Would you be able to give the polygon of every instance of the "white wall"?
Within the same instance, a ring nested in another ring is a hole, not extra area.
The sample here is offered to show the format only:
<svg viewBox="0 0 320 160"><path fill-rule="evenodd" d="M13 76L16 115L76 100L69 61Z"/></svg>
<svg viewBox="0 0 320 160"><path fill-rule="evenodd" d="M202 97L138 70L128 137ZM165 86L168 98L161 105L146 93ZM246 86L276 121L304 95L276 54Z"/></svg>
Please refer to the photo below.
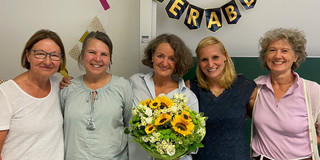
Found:
<svg viewBox="0 0 320 160"><path fill-rule="evenodd" d="M48 28L58 33L63 41L67 52L74 46L80 37L88 27L92 19L97 15L114 44L113 64L111 67L111 73L127 78L141 69L141 64L139 52L139 0L107 0L111 8L105 12L98 0L21 0L17 1L11 0L1 0L0 11L0 79L10 79L25 71L20 65L20 58L22 50L26 42L34 32L42 28ZM157 35L168 32L176 34L185 40L186 44L194 51L198 42L203 38L210 35L218 37L225 45L231 56L257 56L258 48L258 40L266 31L274 27L298 27L302 29L306 32L308 41L307 49L310 56L319 57L320 45L318 45L320 34L320 21L318 21L320 1L316 0L299 1L297 0L258 0L255 8L249 11L245 11L239 4L239 0L235 0L240 8L242 16L238 23L234 25L227 25L223 16L223 28L216 32L211 32L205 28L205 20L203 16L201 27L197 30L189 30L184 24L185 12L179 20L171 19L168 17L164 8L170 0L164 0L163 4L157 2ZM226 3L230 0L213 1L202 0L188 0L188 2L204 9L220 7ZM79 69L76 61L67 55L67 65L70 75L75 76L83 74Z"/></svg>
<svg viewBox="0 0 320 160"><path fill-rule="evenodd" d="M205 14L203 17L201 27L196 30L189 30L184 24L184 20L186 16L186 10L179 20L168 18L165 8L169 1L170 0L166 0L162 3L158 3L157 10L157 35L164 33L173 33L181 37L192 50L193 54L198 42L205 37L210 36L214 36L220 39L225 45L231 56L238 57L246 56L253 57L258 57L258 42L261 36L267 31L275 27L296 27L305 31L308 41L307 46L307 50L310 57L320 56L320 47L319 43L320 35L320 22L318 17L320 14L320 0L308 0L304 1L298 0L258 0L254 8L248 11L244 10L244 9L239 2L239 0L235 0L242 16L237 24L228 25L222 13L223 27L215 33L206 29ZM203 0L187 0L189 3L204 9L218 8L230 1L230 0L213 1Z"/></svg>
<svg viewBox="0 0 320 160"><path fill-rule="evenodd" d="M95 16L98 16L104 28L114 44L113 61L110 72L116 75L123 76L127 78L134 73L138 72L140 62L138 54L139 54L139 3L135 0L107 0L110 6L109 10L105 11L98 0L21 0L17 1L13 0L1 0L0 5L0 79L10 79L25 71L20 64L20 58L25 44L32 34L38 30L44 28L52 30L58 33L63 41L67 52L74 46L89 26L90 23ZM84 71L79 70L76 61L67 54L67 65L70 75L75 76L82 75Z"/></svg>

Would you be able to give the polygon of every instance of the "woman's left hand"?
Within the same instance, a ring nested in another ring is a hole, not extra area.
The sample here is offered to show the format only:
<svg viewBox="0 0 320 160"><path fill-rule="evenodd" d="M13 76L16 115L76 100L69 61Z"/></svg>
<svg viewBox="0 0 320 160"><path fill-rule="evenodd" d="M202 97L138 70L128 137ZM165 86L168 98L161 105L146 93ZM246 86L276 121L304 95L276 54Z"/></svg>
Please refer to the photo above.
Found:
<svg viewBox="0 0 320 160"><path fill-rule="evenodd" d="M320 145L320 137L317 133L317 144ZM315 128L318 129L319 126L316 122L315 124Z"/></svg>

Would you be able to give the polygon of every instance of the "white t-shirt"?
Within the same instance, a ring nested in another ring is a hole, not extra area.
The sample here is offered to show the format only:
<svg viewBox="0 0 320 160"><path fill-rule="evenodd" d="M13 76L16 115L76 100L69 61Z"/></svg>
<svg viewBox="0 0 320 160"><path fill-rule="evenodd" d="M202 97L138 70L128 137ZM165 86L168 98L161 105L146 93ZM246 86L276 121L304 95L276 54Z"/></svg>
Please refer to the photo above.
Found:
<svg viewBox="0 0 320 160"><path fill-rule="evenodd" d="M60 108L59 97L59 81L57 77L50 78L51 87L51 91L45 98L36 98L31 96L25 92L12 80L10 80L0 85L0 130L8 130L8 133L4 143L1 155L3 160L63 160L64 156L63 139L63 119Z"/></svg>

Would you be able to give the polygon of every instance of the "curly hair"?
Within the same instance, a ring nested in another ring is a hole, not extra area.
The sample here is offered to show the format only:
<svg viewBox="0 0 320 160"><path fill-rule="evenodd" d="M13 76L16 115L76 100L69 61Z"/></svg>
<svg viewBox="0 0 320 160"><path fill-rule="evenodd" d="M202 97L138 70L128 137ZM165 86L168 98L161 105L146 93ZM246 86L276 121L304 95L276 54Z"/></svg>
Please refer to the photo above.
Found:
<svg viewBox="0 0 320 160"><path fill-rule="evenodd" d="M50 39L54 41L59 47L61 51L62 57L59 69L58 68L58 73L60 70L64 70L66 65L66 59L64 46L62 41L58 34L50 30L46 29L41 29L34 33L27 42L23 50L21 58L21 64L23 68L30 69L30 64L27 59L27 51L30 51L35 44L40 41L46 39Z"/></svg>
<svg viewBox="0 0 320 160"><path fill-rule="evenodd" d="M228 88L230 88L232 84L235 80L237 76L233 62L223 44L220 40L212 36L210 36L201 40L198 45L196 49L196 52L198 61L200 61L200 51L207 46L212 45L217 45L219 48L221 52L226 58L225 67L223 71L223 73L219 81L220 86L227 89ZM208 90L210 89L207 81L207 77L200 68L199 62L196 70L196 75L198 80L199 86L203 88Z"/></svg>
<svg viewBox="0 0 320 160"><path fill-rule="evenodd" d="M262 66L267 69L270 70L266 63L265 59L269 45L273 42L280 39L284 39L289 43L293 50L295 54L298 58L296 62L294 62L291 68L293 70L297 69L301 63L302 64L305 60L307 55L306 50L306 42L307 44L306 36L304 32L298 29L294 28L277 28L266 32L264 36L260 39L259 44L259 56Z"/></svg>
<svg viewBox="0 0 320 160"><path fill-rule="evenodd" d="M175 69L172 75L177 77L181 77L188 72L191 67L192 69L193 63L193 59L190 50L181 39L177 36L173 34L163 34L158 36L150 42L146 48L145 47L144 56L142 62L145 66L147 66L151 68L153 68L153 66L152 57L156 50L158 46L162 43L168 43L174 51L175 67Z"/></svg>

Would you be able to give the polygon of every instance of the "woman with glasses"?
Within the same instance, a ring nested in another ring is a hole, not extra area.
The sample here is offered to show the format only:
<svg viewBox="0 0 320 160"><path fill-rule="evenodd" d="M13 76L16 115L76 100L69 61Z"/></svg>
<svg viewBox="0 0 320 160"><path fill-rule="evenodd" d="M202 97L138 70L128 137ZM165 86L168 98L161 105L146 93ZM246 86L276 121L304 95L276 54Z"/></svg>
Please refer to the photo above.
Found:
<svg viewBox="0 0 320 160"><path fill-rule="evenodd" d="M124 132L124 128L128 126L128 122L131 115L132 103L132 91L128 80L111 74L106 71L110 68L112 60L112 50L113 46L109 37L104 33L98 31L89 33L84 40L81 53L78 59L79 66L84 66L86 73L83 75L71 80L71 83L60 92L61 103L64 116L65 150L65 159L70 160L86 159L87 160L96 160L100 159L107 160L124 160L128 159L127 142L128 144L127 136Z"/></svg>
<svg viewBox="0 0 320 160"><path fill-rule="evenodd" d="M66 64L64 47L62 41L56 33L49 30L39 30L28 40L22 53L21 63L22 67L28 70L15 78L0 85L0 150L1 154L0 159L7 160L47 159L63 160L64 153L63 142L63 118L60 110L59 97L59 78L52 76L58 71L64 69Z"/></svg>

